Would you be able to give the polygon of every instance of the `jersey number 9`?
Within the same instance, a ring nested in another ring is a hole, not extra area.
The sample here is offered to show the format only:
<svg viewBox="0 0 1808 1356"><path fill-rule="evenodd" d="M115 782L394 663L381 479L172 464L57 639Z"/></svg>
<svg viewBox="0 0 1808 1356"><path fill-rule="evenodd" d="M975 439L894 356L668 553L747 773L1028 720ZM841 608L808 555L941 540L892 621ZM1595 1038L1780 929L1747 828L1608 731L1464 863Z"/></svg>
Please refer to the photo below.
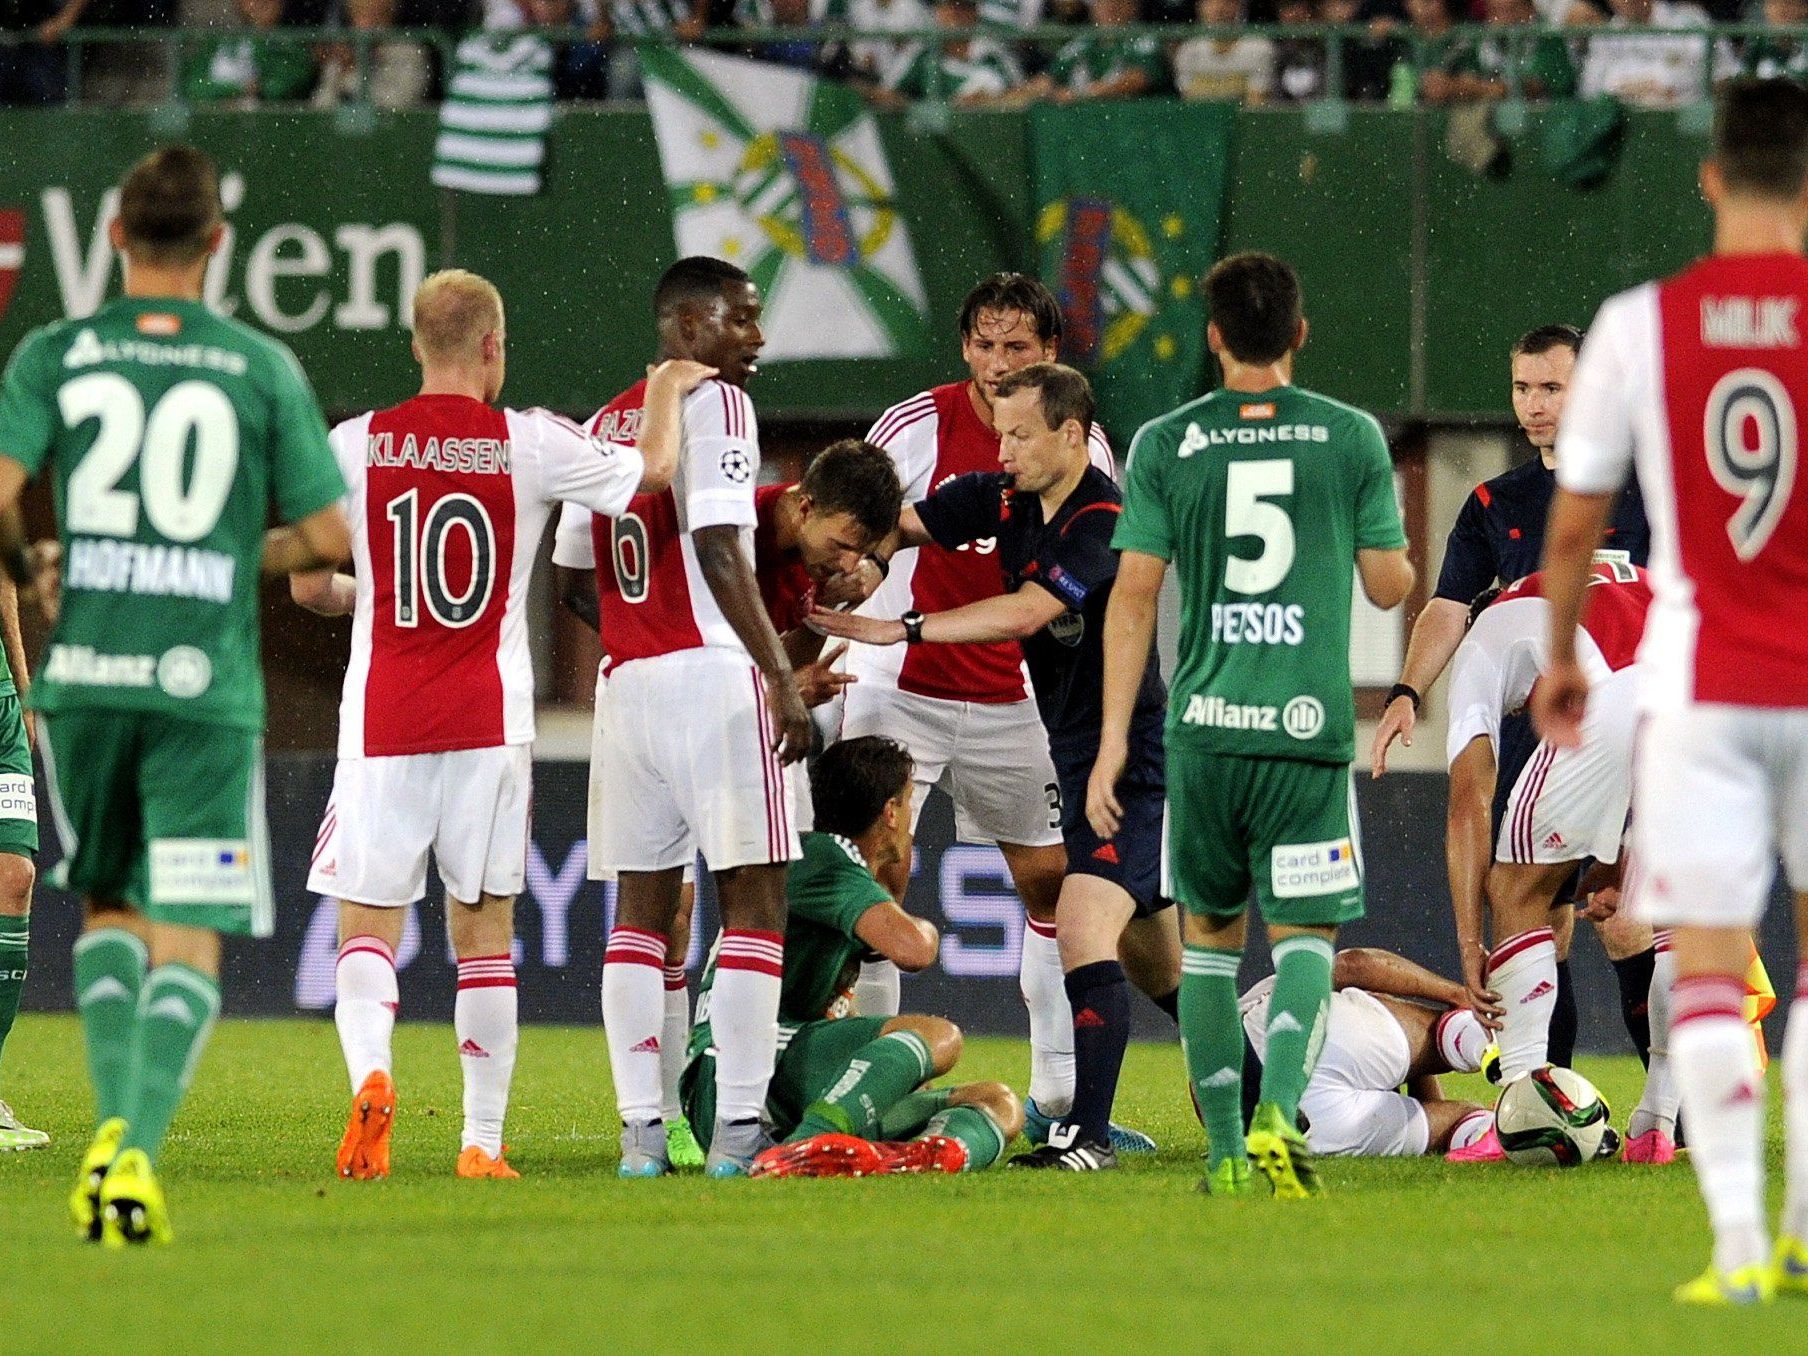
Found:
<svg viewBox="0 0 1808 1356"><path fill-rule="evenodd" d="M1797 466L1797 428L1791 393L1775 375L1763 369L1749 368L1729 372L1714 385L1707 399L1704 417L1704 443L1710 470L1720 487L1744 501L1728 522L1726 530L1740 561L1749 561L1764 549L1788 505Z"/></svg>

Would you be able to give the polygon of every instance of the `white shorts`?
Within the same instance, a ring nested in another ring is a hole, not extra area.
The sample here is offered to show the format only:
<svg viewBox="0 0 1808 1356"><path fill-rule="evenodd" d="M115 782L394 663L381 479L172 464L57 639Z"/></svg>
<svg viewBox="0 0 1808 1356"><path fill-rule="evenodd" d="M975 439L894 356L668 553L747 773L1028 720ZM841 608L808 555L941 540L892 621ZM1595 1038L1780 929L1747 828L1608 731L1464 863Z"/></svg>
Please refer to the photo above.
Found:
<svg viewBox="0 0 1808 1356"><path fill-rule="evenodd" d="M605 798L602 781L604 757L604 715L602 697L607 680L599 664L593 720L591 755L587 787L587 839L592 845L600 841L609 802ZM808 832L813 826L813 808L808 777L801 770L787 780L793 795L793 812L798 833ZM613 881L619 876L616 870L603 864L593 848L588 856L587 875L590 880ZM695 881L695 849L684 866L683 883L690 884Z"/></svg>
<svg viewBox="0 0 1808 1356"><path fill-rule="evenodd" d="M471 905L483 895L516 896L523 890L532 792L532 746L521 744L437 753L340 759L336 768L333 791L319 831L308 882L309 891L345 901L380 907L403 907L423 898L430 850L449 897Z"/></svg>
<svg viewBox="0 0 1808 1356"><path fill-rule="evenodd" d="M928 788L940 785L954 801L958 840L1040 847L1061 843L1059 786L1048 748L1047 736L1033 700L1008 703L969 703L926 697L875 683L856 683L846 689L841 738L883 734L905 745L915 762L915 779L921 793L913 801L913 831Z"/></svg>
<svg viewBox="0 0 1808 1356"><path fill-rule="evenodd" d="M753 864L784 863L799 857L801 765L782 766L771 749L772 733L761 676L745 654L719 647L703 647L617 665L598 693L590 804L590 857L592 873L665 871L692 862L699 851L712 872Z"/></svg>
<svg viewBox="0 0 1808 1356"><path fill-rule="evenodd" d="M1494 858L1500 862L1524 864L1561 864L1591 857L1608 864L1618 860L1632 793L1632 752L1637 719L1629 669L1623 671L1591 694L1580 748L1560 750L1541 743L1526 763L1508 799L1499 830Z"/></svg>
<svg viewBox="0 0 1808 1356"><path fill-rule="evenodd" d="M1313 1152L1329 1156L1419 1156L1429 1145L1429 1125L1422 1103L1397 1091L1410 1074L1411 1049L1402 1026L1375 996L1359 989L1342 989L1331 994L1323 1050L1299 1106L1308 1121L1307 1138ZM1252 1043L1265 1054L1265 1040L1257 1042L1249 1017L1263 1022L1274 981L1272 975L1255 985L1241 1001Z"/></svg>
<svg viewBox="0 0 1808 1356"><path fill-rule="evenodd" d="M1808 710L1702 705L1648 717L1640 728L1635 763L1636 806L1629 892L1633 917L1656 926L1755 927L1762 917L1774 879L1776 858L1781 855L1791 889L1808 891Z"/></svg>

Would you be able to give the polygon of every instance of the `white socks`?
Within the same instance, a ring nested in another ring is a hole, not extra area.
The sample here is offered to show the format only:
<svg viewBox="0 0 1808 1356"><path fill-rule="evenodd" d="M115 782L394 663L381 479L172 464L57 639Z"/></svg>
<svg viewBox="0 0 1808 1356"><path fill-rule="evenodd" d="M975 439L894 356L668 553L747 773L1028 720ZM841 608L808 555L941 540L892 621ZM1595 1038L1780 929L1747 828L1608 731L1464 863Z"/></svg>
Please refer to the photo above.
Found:
<svg viewBox="0 0 1808 1356"><path fill-rule="evenodd" d="M1762 1128L1765 1094L1753 1033L1743 1019L1744 983L1732 975L1701 975L1676 981L1669 1053L1687 1122L1690 1154L1715 1234L1714 1265L1723 1272L1767 1261L1769 1250L1763 1216Z"/></svg>
<svg viewBox="0 0 1808 1356"><path fill-rule="evenodd" d="M1637 1138L1657 1128L1674 1142L1680 1097L1672 1070L1669 1050L1672 1019L1672 990L1675 980L1675 961L1668 942L1668 934L1659 934L1648 1000L1650 1039L1648 1071L1640 1101L1628 1120L1627 1138Z"/></svg>
<svg viewBox="0 0 1808 1356"><path fill-rule="evenodd" d="M606 951L601 990L603 1015L619 1115L624 1124L646 1124L660 1119L662 1102L661 1039L665 1013L663 973L667 939L661 934L619 926L612 930Z"/></svg>
<svg viewBox="0 0 1808 1356"><path fill-rule="evenodd" d="M1485 1109L1477 1109L1469 1113L1453 1127L1449 1147L1451 1151L1467 1148L1483 1138L1493 1126L1494 1120L1493 1111Z"/></svg>
<svg viewBox="0 0 1808 1356"><path fill-rule="evenodd" d="M899 1015L901 1002L901 975L896 965L887 959L862 963L854 990L855 1008L859 1016L893 1017Z"/></svg>
<svg viewBox="0 0 1808 1356"><path fill-rule="evenodd" d="M346 939L340 950L335 972L336 994L334 1017L354 1094L373 1071L393 1072L391 1041L399 1000L393 950L383 940L366 934Z"/></svg>
<svg viewBox="0 0 1808 1356"><path fill-rule="evenodd" d="M459 961L454 1023L464 1081L464 1110L463 1147L476 1145L493 1158L502 1153L502 1135L518 1044L517 980L511 956L505 955L464 958Z"/></svg>
<svg viewBox="0 0 1808 1356"><path fill-rule="evenodd" d="M686 972L681 963L677 966L666 965L663 970L664 994L664 1017L660 1041L662 1088L662 1118L669 1123L681 1116L680 1083L686 1060L690 1022L690 1007Z"/></svg>
<svg viewBox="0 0 1808 1356"><path fill-rule="evenodd" d="M1458 1007L1441 1015L1434 1028L1434 1039L1437 1049L1452 1072L1473 1073L1480 1070L1482 1057L1490 1043L1490 1036L1472 1009Z"/></svg>
<svg viewBox="0 0 1808 1356"><path fill-rule="evenodd" d="M782 977L783 937L779 932L724 930L718 951L709 1014L716 1054L717 1122L744 1122L760 1119L776 1060L778 1032L777 1018Z"/></svg>
<svg viewBox="0 0 1808 1356"><path fill-rule="evenodd" d="M1808 1239L1808 962L1798 972L1795 998L1789 1014L1782 1054L1782 1078L1785 1094L1787 1191L1782 1228L1785 1233L1799 1240Z"/></svg>
<svg viewBox="0 0 1808 1356"><path fill-rule="evenodd" d="M1542 926L1503 940L1488 957L1487 985L1500 995L1505 1014L1497 1039L1501 1054L1501 1077L1504 1084L1529 1071L1547 1064L1550 1020L1556 1004L1558 980L1556 952L1551 928Z"/></svg>
<svg viewBox="0 0 1808 1356"><path fill-rule="evenodd" d="M1026 915L1020 963L1020 985L1029 1016L1031 1074L1028 1095L1042 1113L1055 1118L1066 1114L1071 1108L1075 1085L1075 1064L1073 1038L1073 1009L1069 999L1054 925Z"/></svg>

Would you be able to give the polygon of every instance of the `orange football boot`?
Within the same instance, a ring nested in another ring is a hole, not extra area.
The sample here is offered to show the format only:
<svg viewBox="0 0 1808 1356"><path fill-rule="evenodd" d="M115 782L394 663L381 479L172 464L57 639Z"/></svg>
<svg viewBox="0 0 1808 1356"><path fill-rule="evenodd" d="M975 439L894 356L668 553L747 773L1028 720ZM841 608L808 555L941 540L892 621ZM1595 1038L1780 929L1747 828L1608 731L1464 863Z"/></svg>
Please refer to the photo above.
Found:
<svg viewBox="0 0 1808 1356"><path fill-rule="evenodd" d="M390 1136L396 1104L396 1091L390 1073L377 1069L369 1075L354 1096L346 1130L337 1151L337 1169L339 1177L360 1180L386 1178L390 1172Z"/></svg>
<svg viewBox="0 0 1808 1356"><path fill-rule="evenodd" d="M501 1154L493 1158L478 1145L469 1145L462 1149L456 1164L456 1175L461 1178L474 1179L518 1179L521 1175L506 1162L507 1145L503 1146Z"/></svg>
<svg viewBox="0 0 1808 1356"><path fill-rule="evenodd" d="M911 1174L929 1172L954 1174L964 1171L968 1160L968 1151L960 1141L945 1136L931 1135L905 1142L883 1142L874 1146L880 1151L881 1159L876 1171L883 1174Z"/></svg>
<svg viewBox="0 0 1808 1356"><path fill-rule="evenodd" d="M831 1132L773 1146L756 1156L749 1175L755 1177L860 1177L882 1172L880 1147L873 1142L853 1135Z"/></svg>

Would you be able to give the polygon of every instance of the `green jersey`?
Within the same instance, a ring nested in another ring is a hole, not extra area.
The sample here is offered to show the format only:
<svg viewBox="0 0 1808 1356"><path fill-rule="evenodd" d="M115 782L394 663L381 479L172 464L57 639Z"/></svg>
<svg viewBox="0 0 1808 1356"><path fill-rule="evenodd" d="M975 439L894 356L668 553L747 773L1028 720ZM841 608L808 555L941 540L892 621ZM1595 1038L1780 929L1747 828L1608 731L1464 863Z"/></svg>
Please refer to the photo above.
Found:
<svg viewBox="0 0 1808 1356"><path fill-rule="evenodd" d="M1283 387L1257 394L1217 391L1143 426L1131 444L1124 507L1112 546L1172 561L1180 578L1182 603L1178 666L1170 681L1167 745L1213 752L1341 763L1354 757L1354 702L1348 667L1355 551L1405 547L1388 447L1376 421L1366 413L1302 389Z"/></svg>
<svg viewBox="0 0 1808 1356"><path fill-rule="evenodd" d="M1150 91L1159 90L1164 84L1165 68L1159 44L1154 38L1141 36L1130 38L1115 37L1107 32L1094 32L1072 40L1059 49L1048 68L1054 85L1082 94L1097 85L1116 78L1132 70L1141 70L1148 78Z"/></svg>
<svg viewBox="0 0 1808 1356"><path fill-rule="evenodd" d="M346 492L319 411L300 367L285 347L194 302L127 298L114 301L87 319L55 323L30 334L15 352L0 385L0 452L34 472L50 464L62 547L62 605L30 702L41 711L106 708L150 713L261 730L264 714L258 620L261 552L272 503L284 522L294 522L334 503Z"/></svg>
<svg viewBox="0 0 1808 1356"><path fill-rule="evenodd" d="M856 936L857 923L869 908L891 901L889 893L873 876L853 843L838 835L808 831L801 836L802 858L791 863L786 884L788 915L784 938L784 957L778 1017L781 1028L792 1029L805 1023L850 1015L852 988L869 947ZM717 967L717 954L713 949L701 983L688 1054L694 1059L714 1042L709 1021L709 997Z"/></svg>

